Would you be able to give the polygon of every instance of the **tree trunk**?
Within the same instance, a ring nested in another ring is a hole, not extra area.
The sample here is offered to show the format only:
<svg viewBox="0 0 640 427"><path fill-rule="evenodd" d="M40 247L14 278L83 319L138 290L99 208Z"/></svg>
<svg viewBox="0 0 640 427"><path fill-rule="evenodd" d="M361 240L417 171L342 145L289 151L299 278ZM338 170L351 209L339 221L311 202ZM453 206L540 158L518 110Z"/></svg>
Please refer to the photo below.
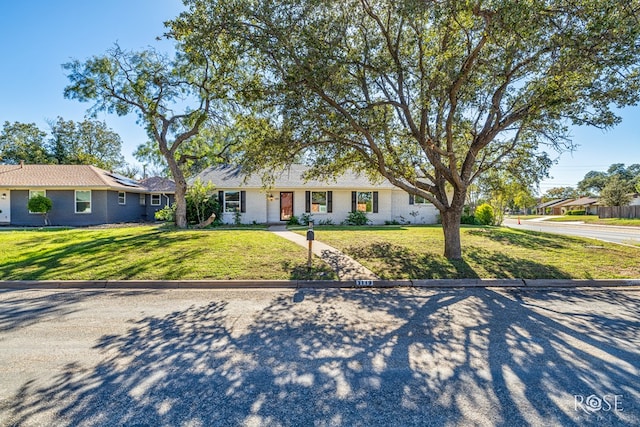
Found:
<svg viewBox="0 0 640 427"><path fill-rule="evenodd" d="M173 176L176 187L175 194L175 202L176 206L175 217L175 223L178 228L187 228L186 209L186 198L187 184L183 173L176 161L171 155L165 155L168 164Z"/></svg>
<svg viewBox="0 0 640 427"><path fill-rule="evenodd" d="M444 237L444 242L445 246L444 255L448 260L458 260L462 259L461 249L460 228L460 223L462 212L462 206L458 208L451 207L447 210L441 213L442 222Z"/></svg>

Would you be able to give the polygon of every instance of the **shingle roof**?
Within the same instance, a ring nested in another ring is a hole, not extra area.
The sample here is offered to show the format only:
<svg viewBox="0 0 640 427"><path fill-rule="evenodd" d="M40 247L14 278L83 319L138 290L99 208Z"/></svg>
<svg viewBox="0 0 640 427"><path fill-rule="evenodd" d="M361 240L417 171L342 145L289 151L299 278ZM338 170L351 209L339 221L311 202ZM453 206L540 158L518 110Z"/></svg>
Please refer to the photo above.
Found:
<svg viewBox="0 0 640 427"><path fill-rule="evenodd" d="M150 192L165 193L175 193L175 189L176 187L174 181L169 179L155 176L143 179L144 180L139 181L139 184L144 187Z"/></svg>
<svg viewBox="0 0 640 427"><path fill-rule="evenodd" d="M598 199L589 197L582 197L569 202L564 205L567 206L584 206L594 204L598 202Z"/></svg>
<svg viewBox="0 0 640 427"><path fill-rule="evenodd" d="M103 189L125 190L133 192L142 192L146 189L139 185L135 181L90 165L38 165L24 164L22 165L0 165L0 187L15 188L43 188L47 189L62 188L80 188Z"/></svg>
<svg viewBox="0 0 640 427"><path fill-rule="evenodd" d="M300 165L296 164L291 166L275 177L274 188L346 188L350 189L369 188L387 188L392 189L396 188L387 179L382 179L379 183L371 182L365 174L357 174L353 172L348 172L334 179L304 181L302 175L310 168L304 165ZM246 177L238 167L224 166L208 167L193 179L199 179L204 182L211 182L218 188L263 188L263 183L260 174L256 174Z"/></svg>
<svg viewBox="0 0 640 427"><path fill-rule="evenodd" d="M538 205L537 208L543 208L563 205L567 202L572 200L570 199L555 199Z"/></svg>

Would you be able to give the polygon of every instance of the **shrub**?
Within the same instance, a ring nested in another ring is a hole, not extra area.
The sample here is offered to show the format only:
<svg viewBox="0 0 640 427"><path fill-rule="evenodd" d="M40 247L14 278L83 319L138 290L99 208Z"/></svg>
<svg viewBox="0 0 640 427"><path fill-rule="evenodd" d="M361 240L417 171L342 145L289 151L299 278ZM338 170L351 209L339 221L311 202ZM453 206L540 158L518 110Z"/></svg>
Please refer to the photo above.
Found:
<svg viewBox="0 0 640 427"><path fill-rule="evenodd" d="M294 215L292 215L287 222L287 225L291 226L300 225L300 223L298 217Z"/></svg>
<svg viewBox="0 0 640 427"><path fill-rule="evenodd" d="M53 205L52 201L48 197L41 195L37 195L29 199L28 203L28 207L29 211L33 212L42 213L44 221L44 225L48 225L48 214L51 210Z"/></svg>
<svg viewBox="0 0 640 427"><path fill-rule="evenodd" d="M345 225L351 225L356 226L367 225L370 221L367 216L365 212L359 211L350 212L344 222Z"/></svg>
<svg viewBox="0 0 640 427"><path fill-rule="evenodd" d="M476 208L475 214L475 218L478 224L483 225L490 225L494 223L495 216L494 215L494 211L491 205L484 203Z"/></svg>
<svg viewBox="0 0 640 427"><path fill-rule="evenodd" d="M321 220L319 221L319 225L323 226L327 226L334 225L334 223L332 219L330 218L326 218L328 219Z"/></svg>
<svg viewBox="0 0 640 427"><path fill-rule="evenodd" d="M305 213L301 215L298 221L300 225L308 225L310 221L311 222L314 222L314 220L311 214L307 213Z"/></svg>
<svg viewBox="0 0 640 427"><path fill-rule="evenodd" d="M475 225L477 223L474 215L462 215L461 218L461 224Z"/></svg>
<svg viewBox="0 0 640 427"><path fill-rule="evenodd" d="M572 215L572 216L576 215L580 216L581 215L586 215L586 210L571 210L566 213L568 215Z"/></svg>
<svg viewBox="0 0 640 427"><path fill-rule="evenodd" d="M175 221L175 217L176 205L174 204L171 206L166 206L159 210L155 212L155 216L154 214L156 220L161 221L173 222Z"/></svg>

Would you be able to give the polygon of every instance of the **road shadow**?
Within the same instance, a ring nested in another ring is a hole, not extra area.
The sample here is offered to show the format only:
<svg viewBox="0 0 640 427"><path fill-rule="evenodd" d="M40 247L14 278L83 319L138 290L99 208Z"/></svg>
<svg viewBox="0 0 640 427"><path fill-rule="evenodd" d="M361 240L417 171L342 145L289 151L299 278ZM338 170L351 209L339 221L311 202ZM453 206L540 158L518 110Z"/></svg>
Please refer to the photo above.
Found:
<svg viewBox="0 0 640 427"><path fill-rule="evenodd" d="M257 425L279 426L498 425L629 426L640 424L640 354L638 301L618 291L580 292L497 291L488 289L462 290L402 290L370 291L304 290L304 298L275 297L261 310L234 311L224 298L159 317L147 317L134 322L125 335L103 336L94 347L104 358L94 366L70 363L47 385L26 382L20 391L1 405L11 425L21 426L33 424L48 413L56 425L191 425L214 426ZM622 411L576 406L576 396L622 395ZM596 315L590 309L597 304L604 305ZM567 306L566 301L581 303Z"/></svg>

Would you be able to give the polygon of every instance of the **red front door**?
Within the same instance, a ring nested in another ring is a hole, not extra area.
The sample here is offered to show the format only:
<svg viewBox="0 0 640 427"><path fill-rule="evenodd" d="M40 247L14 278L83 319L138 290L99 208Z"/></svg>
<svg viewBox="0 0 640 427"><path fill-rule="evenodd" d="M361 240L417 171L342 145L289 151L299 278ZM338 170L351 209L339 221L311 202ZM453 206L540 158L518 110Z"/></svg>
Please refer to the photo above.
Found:
<svg viewBox="0 0 640 427"><path fill-rule="evenodd" d="M288 221L293 215L293 192L280 192L280 221Z"/></svg>

